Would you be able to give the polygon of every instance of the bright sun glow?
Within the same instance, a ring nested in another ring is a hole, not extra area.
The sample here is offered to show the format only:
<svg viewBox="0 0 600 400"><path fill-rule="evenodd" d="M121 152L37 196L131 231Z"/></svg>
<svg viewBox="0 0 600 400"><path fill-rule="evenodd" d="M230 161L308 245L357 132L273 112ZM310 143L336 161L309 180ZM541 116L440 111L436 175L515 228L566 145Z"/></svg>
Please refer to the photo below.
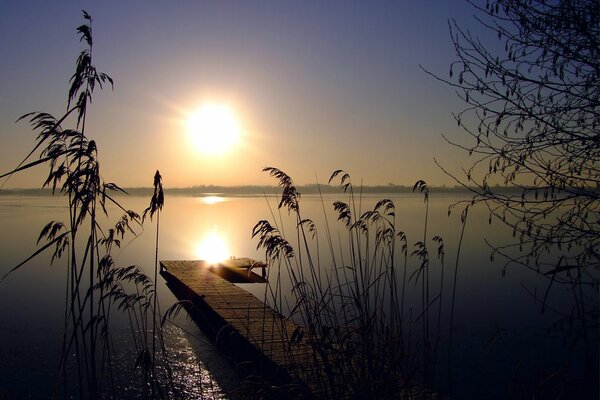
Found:
<svg viewBox="0 0 600 400"><path fill-rule="evenodd" d="M214 196L210 195L212 196L205 196L201 198L202 203L209 205L212 205L220 203L225 201L226 200L222 197L218 196Z"/></svg>
<svg viewBox="0 0 600 400"><path fill-rule="evenodd" d="M228 150L238 141L240 130L237 119L229 107L223 105L210 103L204 105L194 112L190 113L187 118L187 129L190 139L196 148L201 152L207 154L219 154Z"/></svg>
<svg viewBox="0 0 600 400"><path fill-rule="evenodd" d="M197 246L196 253L199 259L204 260L211 264L220 262L230 257L230 252L223 236L220 235L214 230L207 235L201 243Z"/></svg>

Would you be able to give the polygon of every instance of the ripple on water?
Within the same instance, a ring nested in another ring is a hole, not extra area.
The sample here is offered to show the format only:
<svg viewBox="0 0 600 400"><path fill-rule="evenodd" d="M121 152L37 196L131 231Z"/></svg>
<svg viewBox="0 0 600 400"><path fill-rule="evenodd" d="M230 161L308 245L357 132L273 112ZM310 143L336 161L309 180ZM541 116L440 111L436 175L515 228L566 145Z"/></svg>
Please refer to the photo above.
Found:
<svg viewBox="0 0 600 400"><path fill-rule="evenodd" d="M187 337L177 328L171 327L167 333L168 337L166 345L171 362L173 380L177 388L185 398L194 399L200 398L207 399L222 399L226 398L222 389L204 364L197 356L196 352L191 346Z"/></svg>
<svg viewBox="0 0 600 400"><path fill-rule="evenodd" d="M167 326L164 330L165 353L168 360L168 366L163 362L157 362L157 376L161 387L168 390L171 398L184 399L227 399L222 383L217 380L211 370L214 365L207 366L201 358L207 355L213 358L216 351L206 339L191 337L178 326ZM132 353L132 343L131 334L124 330L116 344L115 359L116 375L120 377L121 387L125 398L139 398L144 392L141 371L135 369L135 362L137 355ZM228 368L233 369L223 360L214 363L219 369ZM228 374L233 377L233 371ZM191 343L197 341L201 344ZM172 385L168 384L170 379Z"/></svg>

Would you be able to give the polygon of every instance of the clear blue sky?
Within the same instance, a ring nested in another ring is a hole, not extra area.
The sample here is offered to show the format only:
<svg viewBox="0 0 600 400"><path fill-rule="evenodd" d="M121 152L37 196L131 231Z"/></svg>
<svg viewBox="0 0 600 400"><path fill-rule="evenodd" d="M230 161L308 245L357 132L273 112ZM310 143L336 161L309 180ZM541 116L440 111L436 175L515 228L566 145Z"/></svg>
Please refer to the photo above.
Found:
<svg viewBox="0 0 600 400"><path fill-rule="evenodd" d="M433 157L456 169L464 156L445 143L440 134L461 135L450 114L463 106L451 90L420 71L419 64L446 77L454 57L446 21L452 17L476 29L472 7L462 0L396 1L120 1L27 1L7 0L0 3L0 171L5 172L17 164L32 145L35 135L26 124L13 122L28 111L45 111L57 115L64 111L68 81L82 46L74 30L82 23L81 10L86 9L94 19L94 65L114 78L115 88L96 93L90 112L88 136L98 141L103 177L124 186L151 186L154 170L160 169L168 187L209 184L230 185L275 183L260 170L265 166L276 166L286 171L300 184L326 180L332 171L341 167L351 173L355 182L363 178L365 184L411 184L421 178L433 185L450 184L450 180L434 165ZM242 139L228 153L211 157L194 151L184 131L185 115L206 101L229 105L237 117ZM44 171L13 177L4 187L38 187L42 184Z"/></svg>

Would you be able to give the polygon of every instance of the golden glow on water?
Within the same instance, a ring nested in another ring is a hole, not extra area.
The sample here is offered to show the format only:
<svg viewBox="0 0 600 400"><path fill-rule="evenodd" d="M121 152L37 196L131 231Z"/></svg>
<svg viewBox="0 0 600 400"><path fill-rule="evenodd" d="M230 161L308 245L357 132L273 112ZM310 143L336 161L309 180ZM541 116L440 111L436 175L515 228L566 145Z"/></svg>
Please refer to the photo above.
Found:
<svg viewBox="0 0 600 400"><path fill-rule="evenodd" d="M231 256L229 247L226 238L217 231L216 227L213 228L199 243L196 247L196 255L198 259L206 261L211 264L223 261Z"/></svg>
<svg viewBox="0 0 600 400"><path fill-rule="evenodd" d="M206 197L202 197L201 200L203 204L212 205L225 201L225 198L218 196L204 196Z"/></svg>

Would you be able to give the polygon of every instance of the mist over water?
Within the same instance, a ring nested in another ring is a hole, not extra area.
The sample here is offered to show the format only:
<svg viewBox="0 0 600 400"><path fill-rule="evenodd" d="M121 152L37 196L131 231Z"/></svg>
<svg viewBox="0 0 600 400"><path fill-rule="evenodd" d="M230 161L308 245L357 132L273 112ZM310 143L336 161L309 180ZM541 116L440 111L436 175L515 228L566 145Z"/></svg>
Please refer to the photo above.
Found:
<svg viewBox="0 0 600 400"><path fill-rule="evenodd" d="M525 391L547 372L568 368L576 375L584 368L583 351L591 352L597 375L598 361L597 328L595 339L587 350L580 345L569 348L568 329L552 328L563 316L571 314L572 301L569 289L555 284L548 299L550 309L541 314L541 305L531 293L543 294L549 281L524 268L512 265L502 277L503 260L490 261L490 249L484 239L498 245L510 243L513 239L510 230L498 222L488 223L488 215L483 208L474 208L470 213L459 264L455 311L453 355L451 360L453 393L459 398L476 397L505 398L512 383L516 392ZM51 398L51 388L61 384L57 379L63 323L66 273L64 259L49 265L49 254L43 254L7 277L0 285L0 391L7 391L10 398ZM267 219L277 223L293 245L295 221L289 218L286 210L277 210L277 198L261 196L225 197L213 194L209 197L167 196L161 218L159 260L203 259L202 242L208 236L222 240L232 256L264 259L264 251L256 249L257 240L251 238L252 227L261 219ZM236 375L232 366L220 356L195 325L182 315L176 319L178 326L168 325L167 334L168 350L175 360L176 370L187 398L197 398L200 393L209 393L214 397L226 396L236 384ZM49 220L65 220L68 212L63 199L43 196L0 196L0 274L4 274L35 251L39 232ZM439 234L444 240L445 267L442 332L447 333L449 298L456 254L461 228L458 209L448 218L447 206L465 196L458 193L435 193L430 196L428 235L431 258L430 274L432 288L438 288L440 267L432 237ZM420 194L364 194L360 204L362 212L371 208L384 196L395 202L397 229L407 233L410 254L413 244L423 238L425 205ZM317 195L306 195L301 198L302 215L315 221L318 232L324 236L326 223L331 230L336 252L344 247L342 226L333 211L332 201L345 200L343 195L326 194L322 199ZM137 264L152 276L154 253L155 227L148 223L135 240L125 240L120 251L114 253L117 265ZM126 348L128 339L126 318L117 318L114 339ZM121 197L124 206L140 213L150 201L145 197ZM159 277L159 298L163 311L174 302L175 298ZM408 308L419 309L418 287L411 280L408 284ZM324 268L331 264L331 256L325 245L319 248L319 261ZM264 285L242 285L259 297L263 291ZM123 371L133 370L133 361L125 353L122 365ZM448 387L446 372L440 372L439 380L442 391ZM448 364L445 350L440 352L440 371ZM413 256L409 261L409 275L417 268L418 260ZM116 209L109 209L112 220L105 222L113 224L121 213ZM447 344L442 337L440 347L445 349Z"/></svg>

